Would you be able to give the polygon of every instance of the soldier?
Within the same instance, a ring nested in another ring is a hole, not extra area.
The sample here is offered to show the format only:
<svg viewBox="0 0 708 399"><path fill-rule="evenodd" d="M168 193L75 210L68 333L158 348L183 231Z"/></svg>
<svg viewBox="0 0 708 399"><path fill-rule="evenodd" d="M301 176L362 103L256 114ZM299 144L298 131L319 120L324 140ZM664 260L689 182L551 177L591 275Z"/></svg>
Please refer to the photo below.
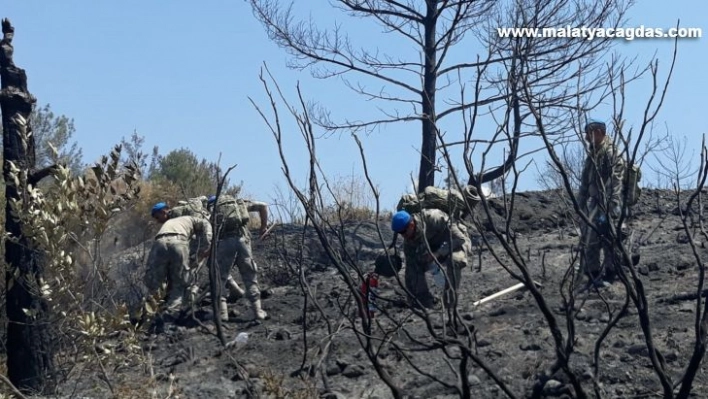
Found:
<svg viewBox="0 0 708 399"><path fill-rule="evenodd" d="M263 235L267 229L268 213L267 204L262 202L247 201L222 194L217 202L215 196L209 197L209 204L217 216L217 235L219 241L217 247L217 259L222 280L226 284L233 296L242 296L244 292L231 277L230 272L234 264L238 267L245 286L245 295L252 305L254 319L263 320L267 318L267 313L262 310L257 274L257 266L252 256L251 241L251 234L248 228L249 212L258 212L260 219L259 235ZM225 298L221 298L221 319L228 322L228 310Z"/></svg>
<svg viewBox="0 0 708 399"><path fill-rule="evenodd" d="M202 259L208 255L209 248L212 237L212 228L209 222L202 217L187 216L171 217L169 205L161 201L153 207L151 214L162 225L156 236L148 258L146 273L144 279L145 285L150 292L155 292L166 279L167 283L167 313L173 315L180 310L183 300L188 293L187 289L192 280L189 255L190 250L189 245L191 237L198 237L205 245L198 257Z"/></svg>
<svg viewBox="0 0 708 399"><path fill-rule="evenodd" d="M197 234L190 237L189 244L190 254L189 252L190 267L193 272L192 276L194 279L190 290L193 299L196 298L199 288L199 278L198 274L204 263L205 258L201 257L201 253L205 251L210 246L210 242L203 242ZM176 206L170 207L169 212L169 217L174 218L182 216L189 216L200 217L209 220L210 216L207 207L208 196L202 196L179 201Z"/></svg>
<svg viewBox="0 0 708 399"><path fill-rule="evenodd" d="M620 217L622 202L622 185L625 169L623 160L606 131L605 123L598 121L590 121L585 127L585 138L589 144L588 152L582 173L578 201L580 208L596 226L597 230L587 225L582 225L581 244L581 269L588 277L588 284L600 288L609 286L615 275L615 269L617 258L613 242L606 234L613 219ZM600 262L601 252L604 252L604 261Z"/></svg>
<svg viewBox="0 0 708 399"><path fill-rule="evenodd" d="M424 209L419 212L411 214L403 209L393 215L391 227L394 232L399 234L404 238L405 272L405 281L406 287L414 297L412 299L417 299L421 305L427 308L435 307L435 301L429 290L424 272L437 267L436 260L445 267L447 278L444 285L444 306L449 309L453 308L457 302L457 291L460 285L461 269L467 266L472 249L471 241L465 225L452 219L444 212L438 209Z"/></svg>

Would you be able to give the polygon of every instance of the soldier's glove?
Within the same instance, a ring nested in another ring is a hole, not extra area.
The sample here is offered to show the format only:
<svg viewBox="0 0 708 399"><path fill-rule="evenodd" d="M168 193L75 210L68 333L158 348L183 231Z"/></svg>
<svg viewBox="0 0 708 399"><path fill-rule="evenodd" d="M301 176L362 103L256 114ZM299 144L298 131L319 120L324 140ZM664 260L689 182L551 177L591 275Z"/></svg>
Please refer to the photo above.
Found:
<svg viewBox="0 0 708 399"><path fill-rule="evenodd" d="M605 231L609 230L610 218L616 219L620 217L621 213L621 206L615 206L609 211L609 215L605 213L600 212L598 216L595 218L594 222L601 231Z"/></svg>
<svg viewBox="0 0 708 399"><path fill-rule="evenodd" d="M604 213L600 213L599 215L595 217L594 222L595 225L600 235L604 235L608 233L609 231L609 221L607 215Z"/></svg>

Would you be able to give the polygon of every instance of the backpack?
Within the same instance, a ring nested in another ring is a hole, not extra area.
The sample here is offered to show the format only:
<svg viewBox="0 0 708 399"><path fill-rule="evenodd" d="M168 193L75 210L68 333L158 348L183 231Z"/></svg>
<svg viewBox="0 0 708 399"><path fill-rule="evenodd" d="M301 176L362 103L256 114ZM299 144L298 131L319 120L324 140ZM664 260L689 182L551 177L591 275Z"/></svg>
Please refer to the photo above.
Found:
<svg viewBox="0 0 708 399"><path fill-rule="evenodd" d="M250 219L250 217L246 202L242 199L227 195L222 195L218 200L215 207L217 226L220 226L221 231L224 233L230 233L238 230L247 225Z"/></svg>
<svg viewBox="0 0 708 399"><path fill-rule="evenodd" d="M397 206L397 211L404 210L411 214L418 213L424 209L438 209L454 217L460 217L468 212L467 204L472 210L481 200L475 187L468 185L463 188L462 192L454 189L444 189L432 186L426 187L423 193L415 194L406 194L401 197Z"/></svg>
<svg viewBox="0 0 708 399"><path fill-rule="evenodd" d="M203 198L199 197L193 198L187 200L179 201L178 205L170 209L170 217L191 216L199 216L208 218L208 213L204 206L203 202Z"/></svg>
<svg viewBox="0 0 708 399"><path fill-rule="evenodd" d="M625 178L624 187L626 191L626 204L630 206L635 205L638 201L641 195L642 189L638 186L641 179L642 174L641 169L637 164L633 163L628 167L626 169L625 174Z"/></svg>

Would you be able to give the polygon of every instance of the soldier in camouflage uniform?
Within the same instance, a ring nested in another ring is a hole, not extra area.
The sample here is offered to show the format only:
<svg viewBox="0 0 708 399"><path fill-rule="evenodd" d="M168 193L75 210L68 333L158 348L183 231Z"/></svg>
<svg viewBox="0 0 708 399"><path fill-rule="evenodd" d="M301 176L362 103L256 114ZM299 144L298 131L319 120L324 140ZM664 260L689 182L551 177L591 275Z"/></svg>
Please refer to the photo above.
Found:
<svg viewBox="0 0 708 399"><path fill-rule="evenodd" d="M242 225L233 231L220 231L218 236L217 259L222 280L233 295L239 296L244 294L244 290L239 287L231 276L230 272L234 264L238 269L244 282L246 298L251 302L254 319L259 320L267 319L267 314L262 308L260 296L261 292L258 282L258 269L252 255L251 240L252 240L250 231L246 225ZM267 229L268 215L268 208L266 202L244 201L248 212L258 212L260 221L259 235L263 235ZM227 322L228 318L225 301L222 297L222 306L221 319ZM209 198L209 206L213 207L216 198L213 196Z"/></svg>
<svg viewBox="0 0 708 399"><path fill-rule="evenodd" d="M471 240L464 224L453 220L444 212L438 209L424 209L418 213L411 214L404 210L400 211L393 215L392 222L392 230L404 237L405 273L405 283L408 290L425 308L433 308L435 304L434 299L429 290L425 275L436 260L445 267L447 278L444 289L444 304L448 309L454 307L457 302L457 291L460 285L461 269L467 266L472 250Z"/></svg>
<svg viewBox="0 0 708 399"><path fill-rule="evenodd" d="M212 236L212 227L206 218L190 216L170 217L170 208L164 203L158 203L152 209L152 216L162 225L156 236L148 258L144 282L149 292L154 292L161 286L163 282L167 281L167 296L166 301L168 314L179 311L188 292L188 287L192 280L189 255L190 249L189 245L191 237L197 237L206 245L198 257L203 258L207 256Z"/></svg>
<svg viewBox="0 0 708 399"><path fill-rule="evenodd" d="M189 216L200 217L209 220L210 216L207 210L207 196L203 196L179 201L176 206L170 207L169 214L170 219L182 216ZM200 236L195 234L191 236L189 241L190 257L190 268L195 272L193 284L192 288L193 296L196 296L198 289L199 278L195 273L202 268L206 260L201 254L209 247L210 242L203 242Z"/></svg>
<svg viewBox="0 0 708 399"><path fill-rule="evenodd" d="M580 188L578 196L578 203L581 209L596 226L596 230L587 225L582 226L581 243L581 270L589 277L589 283L597 287L606 287L614 277L617 258L614 244L605 234L609 229L610 223L620 216L622 201L622 184L625 170L624 161L610 138L606 133L606 125L602 122L592 121L585 126L586 139L590 145L582 173ZM605 254L601 263L601 252Z"/></svg>

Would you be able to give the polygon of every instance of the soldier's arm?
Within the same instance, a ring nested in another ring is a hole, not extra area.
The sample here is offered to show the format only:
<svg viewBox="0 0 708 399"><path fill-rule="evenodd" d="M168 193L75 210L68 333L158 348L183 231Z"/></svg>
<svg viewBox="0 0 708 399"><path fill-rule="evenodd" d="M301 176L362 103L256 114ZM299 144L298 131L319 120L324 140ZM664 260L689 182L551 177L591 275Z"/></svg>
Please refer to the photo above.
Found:
<svg viewBox="0 0 708 399"><path fill-rule="evenodd" d="M621 207L623 184L625 169L625 163L620 154L616 150L609 154L608 162L611 164L611 172L609 178L608 184L611 191L610 193L610 209L615 212Z"/></svg>
<svg viewBox="0 0 708 399"><path fill-rule="evenodd" d="M210 223L206 218L200 217L192 217L195 232L199 234L200 238L204 243L207 251L210 247L213 235L212 227Z"/></svg>
<svg viewBox="0 0 708 399"><path fill-rule="evenodd" d="M260 229L261 234L264 233L267 228L268 220L268 206L266 203L257 201L250 201L247 207L249 212L258 212L261 224Z"/></svg>
<svg viewBox="0 0 708 399"><path fill-rule="evenodd" d="M461 249L466 239L465 233L461 230L455 220L450 220L449 216L442 212L433 214L433 216L428 218L428 228L433 228L437 231L444 231L446 236L445 242L441 247L436 250L434 255L437 257L445 257L458 250Z"/></svg>
<svg viewBox="0 0 708 399"><path fill-rule="evenodd" d="M449 236L448 240L449 244L444 246L438 250L437 256L445 256L449 255L454 252L462 249L463 245L467 239L465 234L459 227L458 222L452 221L449 227Z"/></svg>

